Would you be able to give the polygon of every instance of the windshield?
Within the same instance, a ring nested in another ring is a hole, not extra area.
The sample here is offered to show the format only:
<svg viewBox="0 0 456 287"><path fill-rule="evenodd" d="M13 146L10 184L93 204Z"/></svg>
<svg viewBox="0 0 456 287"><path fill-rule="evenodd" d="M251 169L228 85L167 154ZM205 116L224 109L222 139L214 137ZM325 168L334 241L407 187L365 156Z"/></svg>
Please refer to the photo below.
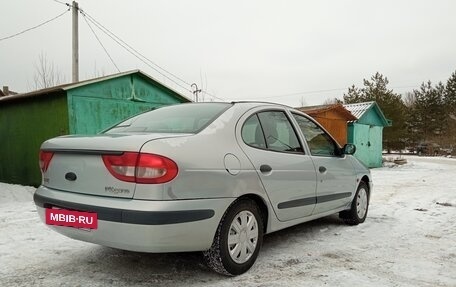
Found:
<svg viewBox="0 0 456 287"><path fill-rule="evenodd" d="M226 103L189 103L163 107L133 117L118 124L105 132L106 133L144 132L151 133L196 133L205 127L227 109L232 106L232 104Z"/></svg>

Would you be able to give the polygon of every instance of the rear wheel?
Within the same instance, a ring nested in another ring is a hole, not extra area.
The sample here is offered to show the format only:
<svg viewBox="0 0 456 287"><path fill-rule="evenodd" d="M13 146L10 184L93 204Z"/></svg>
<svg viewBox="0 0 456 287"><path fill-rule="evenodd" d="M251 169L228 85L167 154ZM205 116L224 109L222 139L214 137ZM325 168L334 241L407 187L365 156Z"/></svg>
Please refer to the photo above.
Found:
<svg viewBox="0 0 456 287"><path fill-rule="evenodd" d="M258 208L254 201L245 199L241 199L230 207L222 219L216 232L215 238L211 248L203 253L207 265L216 272L225 275L239 275L249 270L254 263L258 255L262 243L263 233L263 222Z"/></svg>
<svg viewBox="0 0 456 287"><path fill-rule="evenodd" d="M364 182L360 182L354 198L352 202L350 210L343 211L339 213L340 218L344 219L344 222L350 225L357 225L364 222L367 216L368 209L369 203L369 193L367 184Z"/></svg>

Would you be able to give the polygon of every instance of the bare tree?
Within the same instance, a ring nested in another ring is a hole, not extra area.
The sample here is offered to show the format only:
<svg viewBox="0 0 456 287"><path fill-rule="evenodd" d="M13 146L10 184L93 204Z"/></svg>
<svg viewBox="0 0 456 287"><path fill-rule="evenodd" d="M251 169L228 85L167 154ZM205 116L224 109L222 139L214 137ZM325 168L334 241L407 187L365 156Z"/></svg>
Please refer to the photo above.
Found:
<svg viewBox="0 0 456 287"><path fill-rule="evenodd" d="M41 89L55 86L61 84L65 82L65 77L63 73L56 67L52 61L50 61L44 52L41 52L38 58L38 62L34 64L35 69L35 73L33 78L34 84L34 89Z"/></svg>
<svg viewBox="0 0 456 287"><path fill-rule="evenodd" d="M305 107L307 104L303 96L301 96L300 103L300 107Z"/></svg>
<svg viewBox="0 0 456 287"><path fill-rule="evenodd" d="M323 104L325 105L329 105L340 104L342 103L342 101L335 97L333 98L329 98L325 100Z"/></svg>
<svg viewBox="0 0 456 287"><path fill-rule="evenodd" d="M106 76L106 73L104 69L103 68L99 69L97 66L96 60L94 63L94 69L93 74L88 77L91 78L97 78Z"/></svg>
<svg viewBox="0 0 456 287"><path fill-rule="evenodd" d="M416 97L414 93L412 92L407 92L403 97L403 99L404 103L407 108L413 108L416 102Z"/></svg>

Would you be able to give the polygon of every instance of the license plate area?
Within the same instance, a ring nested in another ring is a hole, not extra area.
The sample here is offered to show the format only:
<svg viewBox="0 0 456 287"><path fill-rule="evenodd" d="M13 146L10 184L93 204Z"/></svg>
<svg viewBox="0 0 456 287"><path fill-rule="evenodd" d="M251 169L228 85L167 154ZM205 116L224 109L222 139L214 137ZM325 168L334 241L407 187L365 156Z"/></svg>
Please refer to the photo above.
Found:
<svg viewBox="0 0 456 287"><path fill-rule="evenodd" d="M87 230L97 229L98 225L98 220L97 213L91 212L72 210L58 208L52 207L54 208L46 208L46 225L53 225L71 227L80 229Z"/></svg>

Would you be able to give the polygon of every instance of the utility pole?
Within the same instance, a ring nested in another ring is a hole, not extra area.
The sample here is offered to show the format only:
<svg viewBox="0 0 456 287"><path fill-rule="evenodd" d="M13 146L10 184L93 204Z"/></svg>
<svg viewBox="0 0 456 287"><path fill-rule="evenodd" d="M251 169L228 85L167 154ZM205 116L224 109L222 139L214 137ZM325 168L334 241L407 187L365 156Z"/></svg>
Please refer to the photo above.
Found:
<svg viewBox="0 0 456 287"><path fill-rule="evenodd" d="M198 89L198 87L196 83L191 84L191 87L196 89L193 92L193 93L195 96L195 102L198 102L198 93L202 91L201 89Z"/></svg>
<svg viewBox="0 0 456 287"><path fill-rule="evenodd" d="M72 14L72 82L75 83L79 81L79 65L78 34L78 13L79 11L78 4L75 0L72 3L72 9L73 7Z"/></svg>

